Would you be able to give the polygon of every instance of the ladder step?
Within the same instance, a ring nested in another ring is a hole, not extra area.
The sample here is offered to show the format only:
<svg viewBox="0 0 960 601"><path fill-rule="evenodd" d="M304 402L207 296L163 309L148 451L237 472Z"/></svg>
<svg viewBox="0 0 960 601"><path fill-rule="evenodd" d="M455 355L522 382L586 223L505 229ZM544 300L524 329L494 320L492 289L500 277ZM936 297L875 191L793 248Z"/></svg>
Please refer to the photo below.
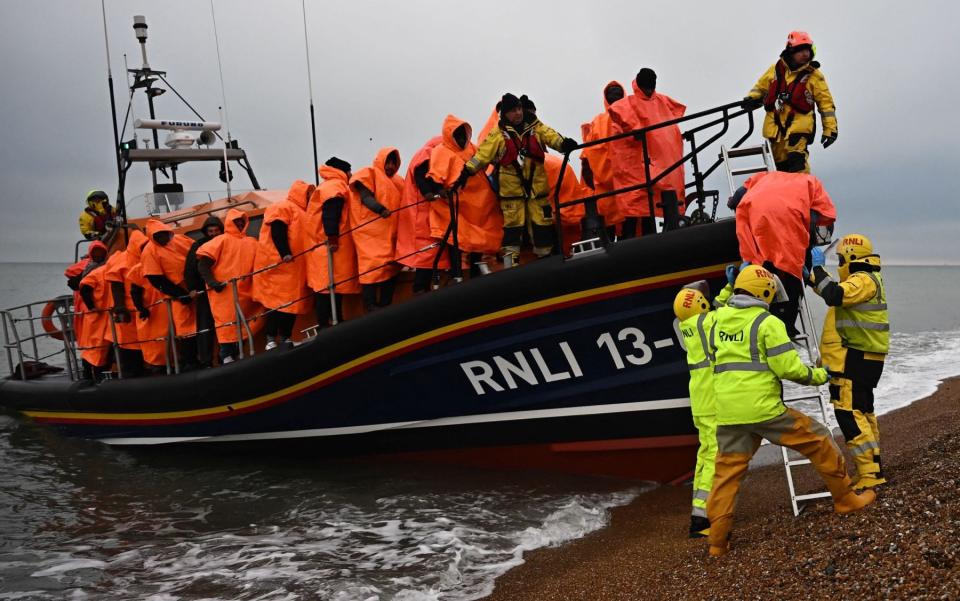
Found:
<svg viewBox="0 0 960 601"><path fill-rule="evenodd" d="M752 146L748 146L737 148L732 148L727 150L728 157L733 158L758 155L763 155L763 145L754 145Z"/></svg>
<svg viewBox="0 0 960 601"><path fill-rule="evenodd" d="M767 172L768 170L766 166L760 166L756 167L740 169L735 169L731 171L731 175L736 176L745 175L758 173Z"/></svg>
<svg viewBox="0 0 960 601"><path fill-rule="evenodd" d="M790 467L802 465L807 465L811 463L811 461L805 458L804 459L794 460L789 460L787 463Z"/></svg>
<svg viewBox="0 0 960 601"><path fill-rule="evenodd" d="M792 403L801 401L822 399L821 395L810 395L806 396L801 396L784 399L783 403Z"/></svg>
<svg viewBox="0 0 960 601"><path fill-rule="evenodd" d="M827 492L822 492L818 493L813 493L801 495L797 495L793 498L797 501L800 501L831 497L831 493Z"/></svg>

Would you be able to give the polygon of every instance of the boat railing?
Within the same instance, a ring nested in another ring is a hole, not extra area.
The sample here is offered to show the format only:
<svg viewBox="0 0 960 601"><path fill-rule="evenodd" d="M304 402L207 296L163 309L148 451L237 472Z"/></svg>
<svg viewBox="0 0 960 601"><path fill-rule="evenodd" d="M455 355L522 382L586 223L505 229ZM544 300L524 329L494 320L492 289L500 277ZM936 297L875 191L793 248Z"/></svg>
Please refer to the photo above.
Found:
<svg viewBox="0 0 960 601"><path fill-rule="evenodd" d="M729 132L731 121L746 116L747 130L731 147L736 148L743 144L753 133L755 125L752 109L743 108L741 100L658 123L639 129L620 133L607 137L582 143L564 154L558 180L553 192L554 215L561 215L561 208L584 204L588 215L596 217L597 213L597 201L622 194L646 189L650 217L657 214L654 188L659 182L689 161L693 170L693 181L684 184L684 191L691 188L702 215L704 210L704 201L712 192L704 190L704 180L722 164L722 158L718 158L705 170L701 170L699 154ZM572 152L596 146L613 143L629 138L640 141L645 178L641 183L566 201L560 202L560 193L567 166ZM681 134L682 138L689 143L690 150L673 163L656 173L652 173L652 164L649 152L649 134L658 130L712 117L712 119L697 124ZM660 207L665 218L664 229L673 229L679 226L679 216L670 217L672 203L675 212L677 205L676 191L666 190ZM563 248L563 230L561 219L555 219L558 247ZM710 132L709 137L698 143L697 136L708 129L720 127L718 131ZM711 221L715 215L705 220Z"/></svg>

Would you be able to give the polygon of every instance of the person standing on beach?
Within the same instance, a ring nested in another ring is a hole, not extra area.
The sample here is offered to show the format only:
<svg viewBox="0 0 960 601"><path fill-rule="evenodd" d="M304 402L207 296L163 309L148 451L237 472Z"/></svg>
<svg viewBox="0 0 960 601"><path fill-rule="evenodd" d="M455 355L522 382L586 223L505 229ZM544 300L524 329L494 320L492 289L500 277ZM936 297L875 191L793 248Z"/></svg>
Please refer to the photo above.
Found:
<svg viewBox="0 0 960 601"><path fill-rule="evenodd" d="M707 511L710 524L710 555L717 557L728 553L736 497L750 460L759 448L762 439L793 449L807 457L825 482L833 498L835 511L839 514L854 512L872 503L877 495L870 489L858 495L852 488L843 457L827 428L800 412L785 406L782 399L782 378L804 385L820 386L828 380L827 370L805 366L788 336L783 322L769 314L769 303L784 292L774 275L762 267L751 265L743 269L735 280L733 294L727 304L717 310L715 323L710 332L709 343L715 361L713 378L716 401L718 451L713 487L707 502Z"/></svg>
<svg viewBox="0 0 960 601"><path fill-rule="evenodd" d="M673 310L680 323L679 329L683 336L690 376L689 391L693 422L698 431L699 445L693 483L693 494L689 538L708 537L710 525L707 515L707 501L712 487L717 448L716 435L716 415L712 356L709 351L707 336L715 321L715 316L707 299L709 288L704 280L685 285L674 299ZM731 265L727 269L729 283L714 300L715 306L722 306L732 293L732 286L737 267Z"/></svg>
<svg viewBox="0 0 960 601"><path fill-rule="evenodd" d="M880 380L889 346L889 325L885 292L881 273L880 257L874 253L871 241L861 234L851 234L842 238L837 250L840 282L834 281L824 268L825 256L821 249L815 248L812 254L812 270L807 282L824 300L829 308L821 341L821 353L823 364L831 376L829 389L836 416L859 475L854 485L856 489L871 488L885 483L880 458L878 421L874 411L874 389Z"/></svg>

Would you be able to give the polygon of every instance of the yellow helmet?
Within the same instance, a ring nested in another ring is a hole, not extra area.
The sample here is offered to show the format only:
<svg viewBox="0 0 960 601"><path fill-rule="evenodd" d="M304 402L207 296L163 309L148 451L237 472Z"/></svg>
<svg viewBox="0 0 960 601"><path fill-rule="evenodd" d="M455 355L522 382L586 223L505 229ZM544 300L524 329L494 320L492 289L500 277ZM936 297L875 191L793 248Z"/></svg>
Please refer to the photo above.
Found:
<svg viewBox="0 0 960 601"><path fill-rule="evenodd" d="M776 276L762 266L750 265L740 271L735 281L734 286L734 290L742 290L754 297L767 303L774 303L778 290L778 285Z"/></svg>
<svg viewBox="0 0 960 601"><path fill-rule="evenodd" d="M848 234L843 237L837 247L837 252L841 279L846 279L849 274L849 265L855 263L862 263L871 265L877 267L881 265L879 255L874 253L872 243L868 237L860 234Z"/></svg>
<svg viewBox="0 0 960 601"><path fill-rule="evenodd" d="M681 322L695 315L708 312L711 307L705 295L699 289L690 287L684 287L678 293L675 298L673 305L673 309L676 316Z"/></svg>

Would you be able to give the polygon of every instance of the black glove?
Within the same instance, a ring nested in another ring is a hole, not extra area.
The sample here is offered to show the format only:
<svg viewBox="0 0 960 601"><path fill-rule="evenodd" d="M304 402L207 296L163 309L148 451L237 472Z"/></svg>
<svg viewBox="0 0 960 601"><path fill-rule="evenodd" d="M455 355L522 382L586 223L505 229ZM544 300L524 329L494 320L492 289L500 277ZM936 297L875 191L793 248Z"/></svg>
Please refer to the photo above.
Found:
<svg viewBox="0 0 960 601"><path fill-rule="evenodd" d="M148 308L144 307L139 309L138 310L138 315L140 319L145 320L149 318L150 316L150 312Z"/></svg>
<svg viewBox="0 0 960 601"><path fill-rule="evenodd" d="M564 138L561 144L561 152L567 154L573 151L577 148L578 144L574 139L570 138Z"/></svg>
<svg viewBox="0 0 960 601"><path fill-rule="evenodd" d="M763 101L758 98L747 97L742 100L740 105L742 109L747 110L754 110L763 106Z"/></svg>
<svg viewBox="0 0 960 601"><path fill-rule="evenodd" d="M126 307L116 307L113 309L114 317L116 323L127 323L131 321L130 312Z"/></svg>
<svg viewBox="0 0 960 601"><path fill-rule="evenodd" d="M211 288L218 293L223 291L226 288L227 284L223 282L217 281L210 285Z"/></svg>
<svg viewBox="0 0 960 601"><path fill-rule="evenodd" d="M188 305L192 302L192 298L188 295L184 295L186 296L180 296L175 299L184 305Z"/></svg>
<svg viewBox="0 0 960 601"><path fill-rule="evenodd" d="M460 175L451 188L452 192L463 188L467 184L468 179L471 175L468 170L466 168L462 169L462 170Z"/></svg>
<svg viewBox="0 0 960 601"><path fill-rule="evenodd" d="M827 148L834 143L837 139L838 134L836 132L831 136L822 136L821 141L823 148Z"/></svg>
<svg viewBox="0 0 960 601"><path fill-rule="evenodd" d="M391 215L391 211L387 208L385 208L379 213L380 217L385 218L389 217Z"/></svg>

